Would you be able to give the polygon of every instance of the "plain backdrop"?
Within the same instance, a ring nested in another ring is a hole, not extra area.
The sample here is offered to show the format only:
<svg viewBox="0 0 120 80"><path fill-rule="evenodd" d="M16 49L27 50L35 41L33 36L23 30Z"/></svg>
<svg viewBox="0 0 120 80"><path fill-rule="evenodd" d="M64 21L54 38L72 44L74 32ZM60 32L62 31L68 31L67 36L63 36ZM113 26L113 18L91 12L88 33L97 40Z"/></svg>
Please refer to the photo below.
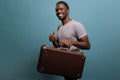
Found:
<svg viewBox="0 0 120 80"><path fill-rule="evenodd" d="M0 80L64 80L64 78L60 76L38 73L36 68L39 56L40 48L41 45L47 45L52 46L48 39L49 34L51 34L53 29L56 33L57 26L61 23L57 18L55 12L55 5L58 0L0 0ZM83 51L86 55L86 61L82 78L82 80L120 80L120 57L119 59L120 53L120 31L119 33L120 27L120 0L63 0L65 1L69 4L70 10L70 16L71 18L80 22L83 24L88 34L91 44L91 49L87 51L88 50L83 50Z"/></svg>

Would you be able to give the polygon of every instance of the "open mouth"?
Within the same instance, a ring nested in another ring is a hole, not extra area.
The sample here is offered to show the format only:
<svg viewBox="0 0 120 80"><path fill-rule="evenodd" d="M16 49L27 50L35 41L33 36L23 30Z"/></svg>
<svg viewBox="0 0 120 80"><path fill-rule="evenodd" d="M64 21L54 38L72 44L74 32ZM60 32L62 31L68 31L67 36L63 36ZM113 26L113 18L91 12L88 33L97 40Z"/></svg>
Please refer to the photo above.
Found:
<svg viewBox="0 0 120 80"><path fill-rule="evenodd" d="M63 17L63 14L58 14L58 17Z"/></svg>

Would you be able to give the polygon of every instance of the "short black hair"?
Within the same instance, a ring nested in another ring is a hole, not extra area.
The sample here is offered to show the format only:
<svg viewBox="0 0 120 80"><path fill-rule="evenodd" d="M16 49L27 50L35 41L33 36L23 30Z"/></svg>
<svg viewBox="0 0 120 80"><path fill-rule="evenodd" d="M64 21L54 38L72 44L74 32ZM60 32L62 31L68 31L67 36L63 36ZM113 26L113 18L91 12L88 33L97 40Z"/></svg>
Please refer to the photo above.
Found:
<svg viewBox="0 0 120 80"><path fill-rule="evenodd" d="M60 4L64 4L68 10L69 8L68 4L64 1L60 1L56 3L56 5Z"/></svg>

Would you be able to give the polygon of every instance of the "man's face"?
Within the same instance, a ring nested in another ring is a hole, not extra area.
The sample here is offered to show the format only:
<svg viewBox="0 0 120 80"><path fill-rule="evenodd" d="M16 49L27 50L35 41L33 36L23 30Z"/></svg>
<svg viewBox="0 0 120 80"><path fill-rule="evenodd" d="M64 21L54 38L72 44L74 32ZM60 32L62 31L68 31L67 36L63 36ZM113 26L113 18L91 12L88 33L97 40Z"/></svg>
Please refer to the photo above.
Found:
<svg viewBox="0 0 120 80"><path fill-rule="evenodd" d="M67 9L67 8L64 4L60 3L61 4L57 4L56 7L56 13L57 17L61 20L63 20L67 17L69 13L69 9Z"/></svg>

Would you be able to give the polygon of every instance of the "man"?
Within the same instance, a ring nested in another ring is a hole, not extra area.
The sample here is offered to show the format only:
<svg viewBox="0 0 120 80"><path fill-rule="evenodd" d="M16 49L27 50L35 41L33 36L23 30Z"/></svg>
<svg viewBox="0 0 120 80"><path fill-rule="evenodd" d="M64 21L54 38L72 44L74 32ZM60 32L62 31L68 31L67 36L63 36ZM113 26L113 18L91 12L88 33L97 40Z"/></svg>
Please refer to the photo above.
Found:
<svg viewBox="0 0 120 80"><path fill-rule="evenodd" d="M53 32L54 33L49 36L49 40L52 42L55 47L61 47L70 49L72 51L79 51L79 49L90 49L90 44L87 33L86 32L82 24L81 23L74 20L69 17L69 13L70 13L69 7L67 3L63 1L60 1L56 3L56 10L55 8L56 12L56 16L57 16L60 21L61 19L62 25L61 23L58 27L58 30L57 35ZM78 80L75 78L71 78L65 77L65 80Z"/></svg>

